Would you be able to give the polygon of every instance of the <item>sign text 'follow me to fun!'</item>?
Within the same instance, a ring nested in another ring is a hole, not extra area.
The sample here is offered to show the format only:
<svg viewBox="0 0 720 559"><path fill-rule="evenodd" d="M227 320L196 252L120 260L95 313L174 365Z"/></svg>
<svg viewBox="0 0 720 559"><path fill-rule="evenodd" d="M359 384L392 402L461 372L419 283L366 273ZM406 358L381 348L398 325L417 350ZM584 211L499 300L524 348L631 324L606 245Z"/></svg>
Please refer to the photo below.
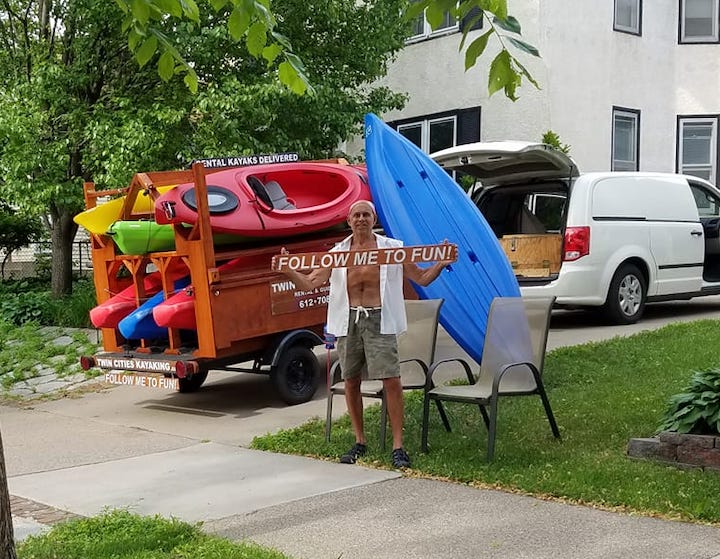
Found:
<svg viewBox="0 0 720 559"><path fill-rule="evenodd" d="M275 270L300 270L326 268L335 268L408 263L439 262L443 261L454 262L457 258L457 245L448 243L429 245L336 252L320 252L289 254L282 254L274 257Z"/></svg>

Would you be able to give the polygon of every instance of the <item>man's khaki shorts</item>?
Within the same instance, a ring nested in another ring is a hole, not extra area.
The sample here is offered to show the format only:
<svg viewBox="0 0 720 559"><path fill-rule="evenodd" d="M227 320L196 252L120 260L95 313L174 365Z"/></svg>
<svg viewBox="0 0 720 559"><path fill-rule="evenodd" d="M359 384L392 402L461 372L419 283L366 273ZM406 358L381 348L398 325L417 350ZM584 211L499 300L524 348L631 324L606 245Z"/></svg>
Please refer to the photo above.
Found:
<svg viewBox="0 0 720 559"><path fill-rule="evenodd" d="M397 336L393 334L380 334L381 309L367 309L367 317L363 308L358 312L355 308L351 308L347 336L339 337L337 341L337 350L343 379L357 377L367 370L367 378L372 380L399 377L400 371L397 342Z"/></svg>

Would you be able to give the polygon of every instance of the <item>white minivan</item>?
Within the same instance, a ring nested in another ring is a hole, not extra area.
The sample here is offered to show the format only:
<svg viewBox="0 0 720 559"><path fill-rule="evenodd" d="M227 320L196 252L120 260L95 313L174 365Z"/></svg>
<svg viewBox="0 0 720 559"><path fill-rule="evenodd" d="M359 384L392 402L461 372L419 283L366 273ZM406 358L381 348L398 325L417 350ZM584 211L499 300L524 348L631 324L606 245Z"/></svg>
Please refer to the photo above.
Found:
<svg viewBox="0 0 720 559"><path fill-rule="evenodd" d="M623 324L635 323L642 315L646 302L693 298L698 296L720 294L720 189L698 177L668 173L630 172L599 172L580 174L574 162L565 154L547 145L523 142L488 142L456 146L430 155L442 168L474 177L478 183L469 193L494 231L515 269L523 296L555 295L558 306L571 308L588 307L601 308L613 322Z"/></svg>

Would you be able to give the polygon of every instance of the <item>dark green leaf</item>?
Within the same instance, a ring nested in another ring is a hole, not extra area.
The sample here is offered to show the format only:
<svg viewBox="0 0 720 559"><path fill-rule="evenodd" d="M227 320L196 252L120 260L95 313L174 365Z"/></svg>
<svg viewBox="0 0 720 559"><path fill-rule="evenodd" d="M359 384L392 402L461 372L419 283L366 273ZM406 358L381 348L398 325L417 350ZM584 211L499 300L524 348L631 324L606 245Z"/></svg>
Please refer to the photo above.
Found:
<svg viewBox="0 0 720 559"><path fill-rule="evenodd" d="M509 16L505 19L501 19L497 17L494 18L493 23L505 30L513 33L520 34L521 32L521 28L520 24L517 19L512 16Z"/></svg>
<svg viewBox="0 0 720 559"><path fill-rule="evenodd" d="M471 42L467 48L465 54L465 69L467 70L476 64L477 59L484 51L487 45L488 40L490 36L494 31L491 29Z"/></svg>
<svg viewBox="0 0 720 559"><path fill-rule="evenodd" d="M236 7L235 7L230 15L228 19L228 30L232 38L237 42L244 35L248 28L250 23L250 16L248 12Z"/></svg>
<svg viewBox="0 0 720 559"><path fill-rule="evenodd" d="M198 79L196 73L190 69L185 76L183 81L192 93L197 93L198 87Z"/></svg>
<svg viewBox="0 0 720 559"><path fill-rule="evenodd" d="M518 48L534 56L539 57L540 55L539 51L533 46L521 40L517 39L513 37L506 37L510 42Z"/></svg>
<svg viewBox="0 0 720 559"><path fill-rule="evenodd" d="M495 58L491 64L490 69L488 86L489 96L500 90L504 89L506 96L515 102L516 99L515 90L519 82L520 76L511 66L511 58L509 52L504 48Z"/></svg>
<svg viewBox="0 0 720 559"><path fill-rule="evenodd" d="M256 57L261 56L263 50L267 43L267 29L263 22L257 21L249 27L246 41L247 47L250 54Z"/></svg>
<svg viewBox="0 0 720 559"><path fill-rule="evenodd" d="M180 0L183 12L187 18L197 23L200 21L199 14L199 9L197 5L194 0Z"/></svg>
<svg viewBox="0 0 720 559"><path fill-rule="evenodd" d="M166 82L170 80L174 74L175 68L175 62L174 58L170 52L166 51L159 57L158 64L158 72L161 78Z"/></svg>
<svg viewBox="0 0 720 559"><path fill-rule="evenodd" d="M157 49L157 38L152 34L148 39L143 42L137 50L135 54L137 61L142 68L154 55Z"/></svg>
<svg viewBox="0 0 720 559"><path fill-rule="evenodd" d="M133 17L143 24L147 24L150 14L150 7L147 0L132 0L131 7Z"/></svg>

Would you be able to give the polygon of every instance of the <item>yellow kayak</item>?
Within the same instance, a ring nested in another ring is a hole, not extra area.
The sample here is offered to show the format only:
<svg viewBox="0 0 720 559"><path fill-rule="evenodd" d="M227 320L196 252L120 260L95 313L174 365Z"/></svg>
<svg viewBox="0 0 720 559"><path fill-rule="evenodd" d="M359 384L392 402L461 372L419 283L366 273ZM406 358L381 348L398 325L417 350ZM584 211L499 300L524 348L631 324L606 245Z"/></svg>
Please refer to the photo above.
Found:
<svg viewBox="0 0 720 559"><path fill-rule="evenodd" d="M91 233L98 234L105 234L113 223L119 220L125 197L119 197L77 214L74 218L75 223L83 227ZM133 209L133 213L152 213L154 210L154 203L151 198L140 193L137 197ZM159 187L158 192L163 193L172 189L176 185Z"/></svg>

